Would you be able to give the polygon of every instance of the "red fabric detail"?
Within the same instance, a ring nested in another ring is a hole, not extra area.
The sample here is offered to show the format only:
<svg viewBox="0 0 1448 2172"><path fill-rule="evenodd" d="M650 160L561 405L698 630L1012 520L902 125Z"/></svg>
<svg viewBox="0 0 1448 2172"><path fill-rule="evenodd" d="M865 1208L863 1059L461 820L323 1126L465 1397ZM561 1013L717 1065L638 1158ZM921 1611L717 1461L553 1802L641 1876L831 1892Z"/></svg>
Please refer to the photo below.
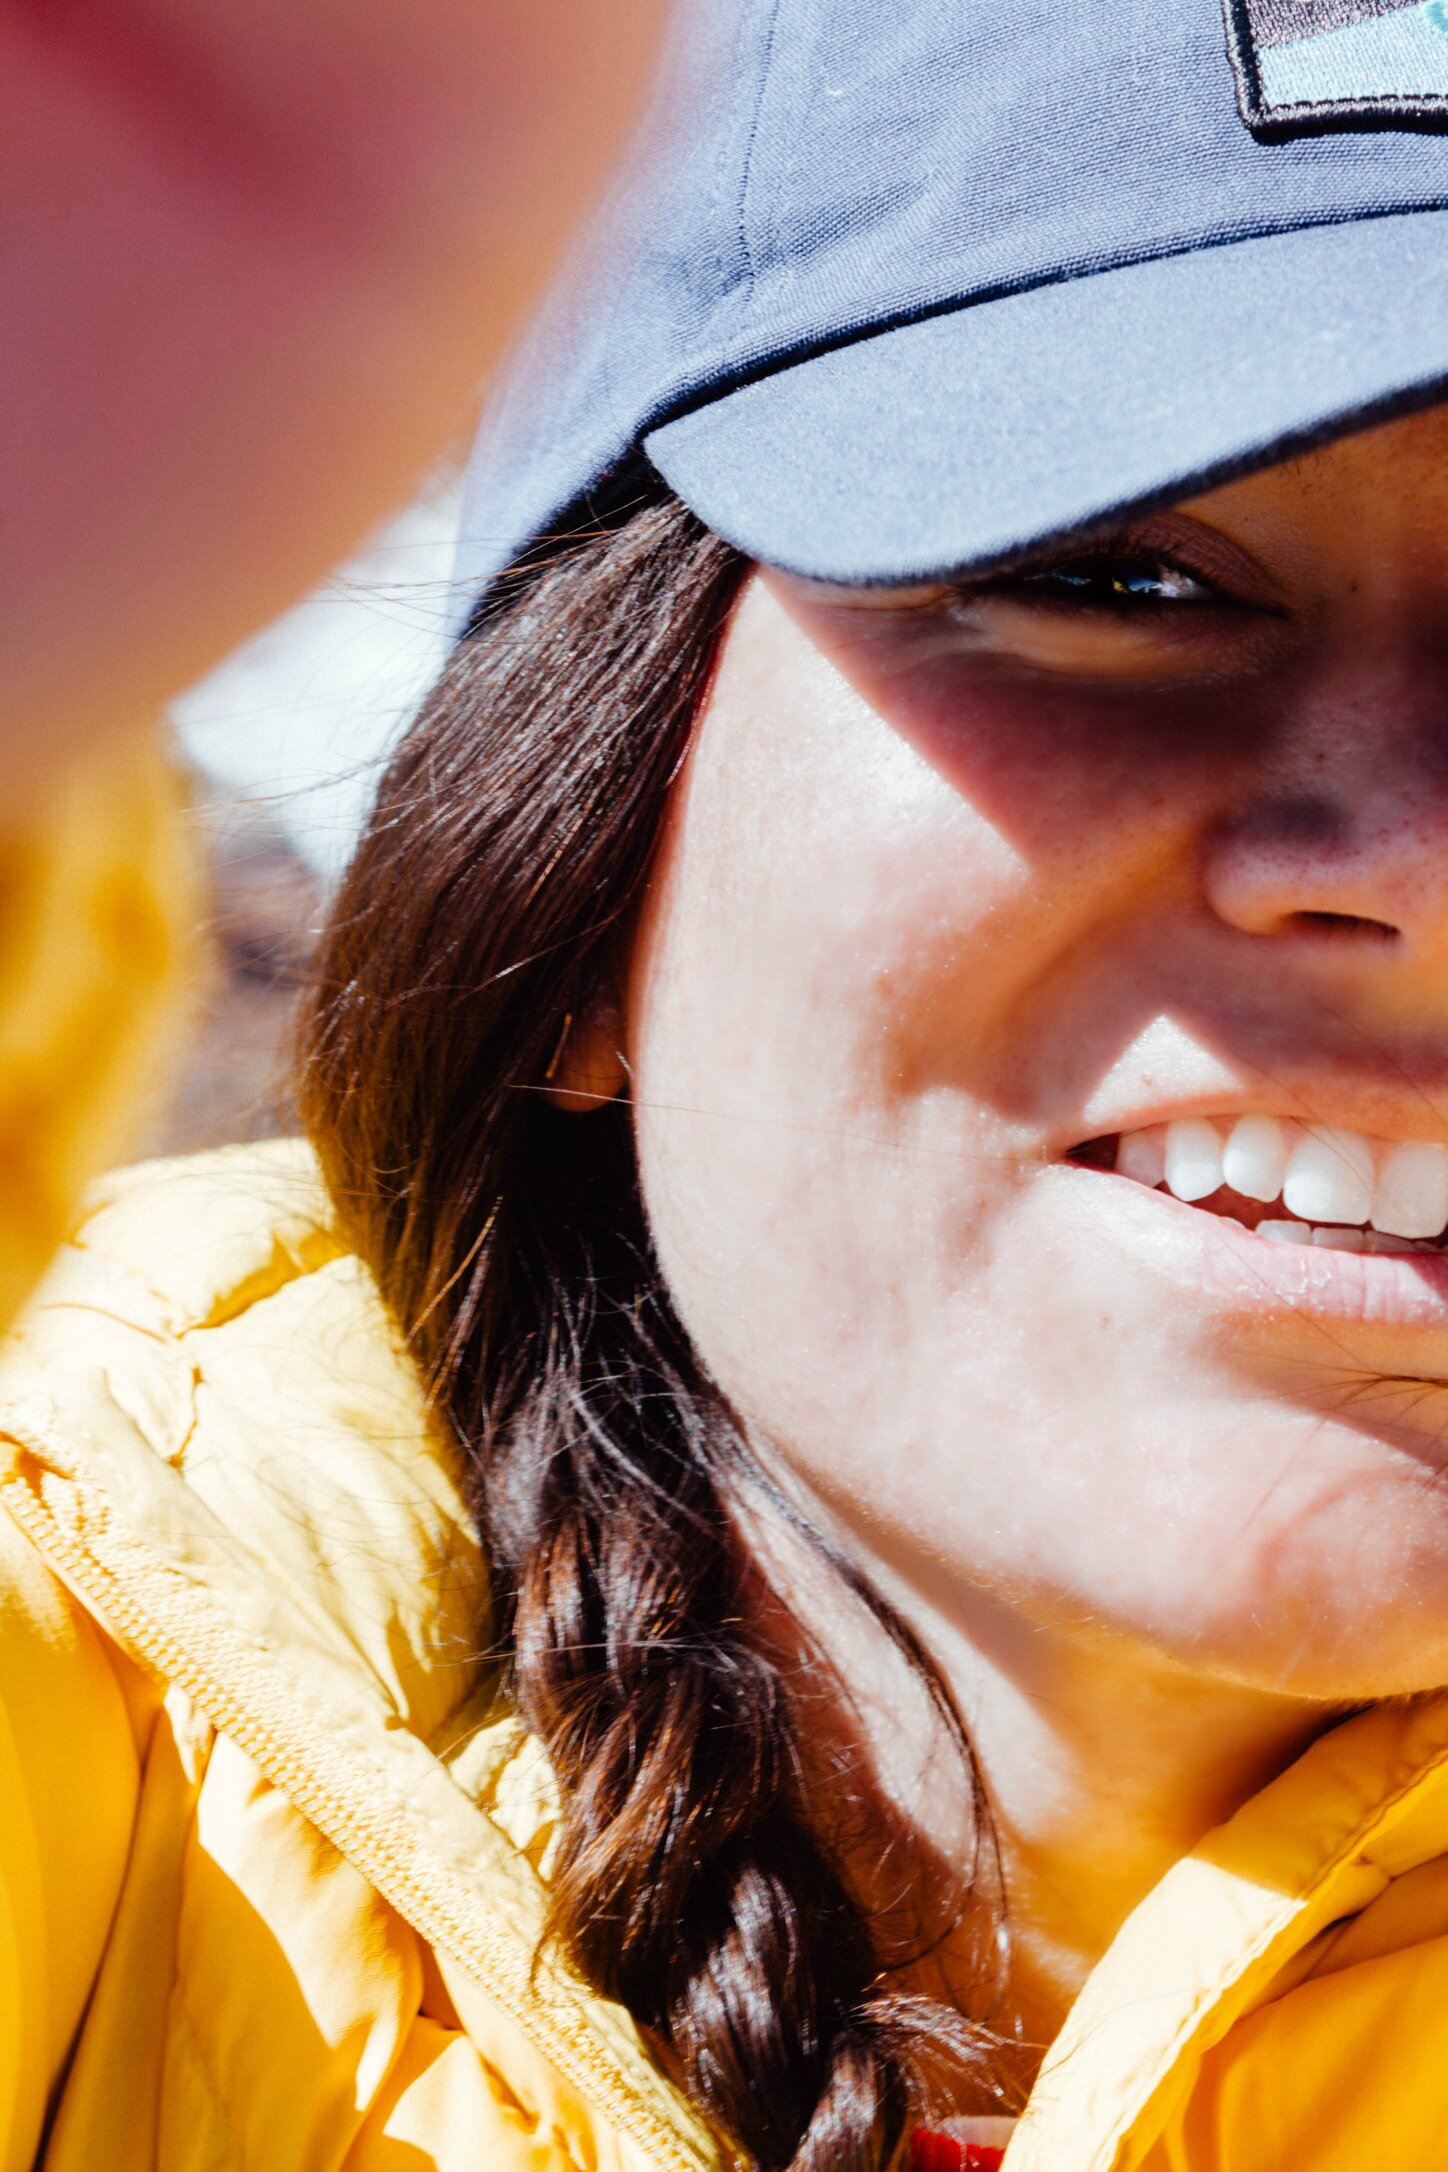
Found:
<svg viewBox="0 0 1448 2172"><path fill-rule="evenodd" d="M910 2166L910 2172L963 2172L965 2157L963 2146L950 2137L918 2127L913 2133Z"/></svg>
<svg viewBox="0 0 1448 2172"><path fill-rule="evenodd" d="M919 2127L912 2136L910 2172L998 2172L1004 2160L1004 2150L990 2145L958 2142L952 2137Z"/></svg>

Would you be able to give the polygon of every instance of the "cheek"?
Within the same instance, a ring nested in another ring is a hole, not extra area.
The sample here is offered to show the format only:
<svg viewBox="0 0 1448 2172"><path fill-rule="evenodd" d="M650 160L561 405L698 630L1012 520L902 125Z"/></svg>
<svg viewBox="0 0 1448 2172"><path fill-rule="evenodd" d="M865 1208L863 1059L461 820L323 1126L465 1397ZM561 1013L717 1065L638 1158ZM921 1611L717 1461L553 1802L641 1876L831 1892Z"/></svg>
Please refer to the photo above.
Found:
<svg viewBox="0 0 1448 2172"><path fill-rule="evenodd" d="M640 1163L654 1237L675 1298L706 1360L738 1406L775 1438L830 1438L846 1408L887 1408L945 1293L978 1300L993 1216L1021 1181L1018 1128L971 1079L995 1062L999 1022L1038 954L1043 934L1037 879L1018 848L814 654L801 657L766 601L750 595L678 788L635 949L628 1030Z"/></svg>

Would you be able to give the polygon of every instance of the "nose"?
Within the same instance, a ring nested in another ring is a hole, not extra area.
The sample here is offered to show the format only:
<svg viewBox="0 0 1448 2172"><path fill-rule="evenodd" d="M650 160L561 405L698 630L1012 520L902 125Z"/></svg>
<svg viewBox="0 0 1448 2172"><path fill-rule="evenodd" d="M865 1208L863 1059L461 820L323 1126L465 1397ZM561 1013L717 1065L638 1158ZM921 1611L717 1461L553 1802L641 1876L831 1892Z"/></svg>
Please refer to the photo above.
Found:
<svg viewBox="0 0 1448 2172"><path fill-rule="evenodd" d="M1378 952L1390 945L1404 961L1448 967L1448 725L1441 682L1429 687L1417 673L1414 685L1362 687L1352 702L1334 701L1331 716L1307 717L1283 737L1266 773L1253 778L1205 839L1202 879L1206 902L1222 923L1247 933L1280 940L1332 938L1340 948Z"/></svg>
<svg viewBox="0 0 1448 2172"><path fill-rule="evenodd" d="M1254 935L1335 935L1379 943L1401 939L1412 922L1423 918L1424 897L1409 898L1406 860L1416 858L1407 820L1375 823L1369 831L1360 806L1351 812L1320 792L1280 793L1221 828L1208 849L1204 888L1211 909L1228 925Z"/></svg>

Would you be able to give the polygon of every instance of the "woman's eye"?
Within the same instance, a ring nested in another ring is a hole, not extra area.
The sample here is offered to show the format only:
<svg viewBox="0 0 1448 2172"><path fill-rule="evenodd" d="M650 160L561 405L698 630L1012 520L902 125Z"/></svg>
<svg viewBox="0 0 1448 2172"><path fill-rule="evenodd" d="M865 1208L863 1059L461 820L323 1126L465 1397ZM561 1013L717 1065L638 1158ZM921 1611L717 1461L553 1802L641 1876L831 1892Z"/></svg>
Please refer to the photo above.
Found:
<svg viewBox="0 0 1448 2172"><path fill-rule="evenodd" d="M1152 556L1112 555L1071 560L1017 575L1000 587L1028 598L1115 609L1145 606L1219 604L1227 600L1215 586L1168 559Z"/></svg>

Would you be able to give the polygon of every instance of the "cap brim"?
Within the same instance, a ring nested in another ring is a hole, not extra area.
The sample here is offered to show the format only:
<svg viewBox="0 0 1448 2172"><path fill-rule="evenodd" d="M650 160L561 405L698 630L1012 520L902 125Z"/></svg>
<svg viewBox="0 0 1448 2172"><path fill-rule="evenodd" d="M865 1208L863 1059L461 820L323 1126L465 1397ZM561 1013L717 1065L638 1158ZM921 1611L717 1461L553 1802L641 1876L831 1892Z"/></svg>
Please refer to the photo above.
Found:
<svg viewBox="0 0 1448 2172"><path fill-rule="evenodd" d="M1207 247L970 303L794 362L655 428L644 448L668 484L715 531L755 559L810 577L844 583L904 582L998 565L1148 506L1172 502L1326 439L1448 395L1448 211L1434 210L1310 228Z"/></svg>

